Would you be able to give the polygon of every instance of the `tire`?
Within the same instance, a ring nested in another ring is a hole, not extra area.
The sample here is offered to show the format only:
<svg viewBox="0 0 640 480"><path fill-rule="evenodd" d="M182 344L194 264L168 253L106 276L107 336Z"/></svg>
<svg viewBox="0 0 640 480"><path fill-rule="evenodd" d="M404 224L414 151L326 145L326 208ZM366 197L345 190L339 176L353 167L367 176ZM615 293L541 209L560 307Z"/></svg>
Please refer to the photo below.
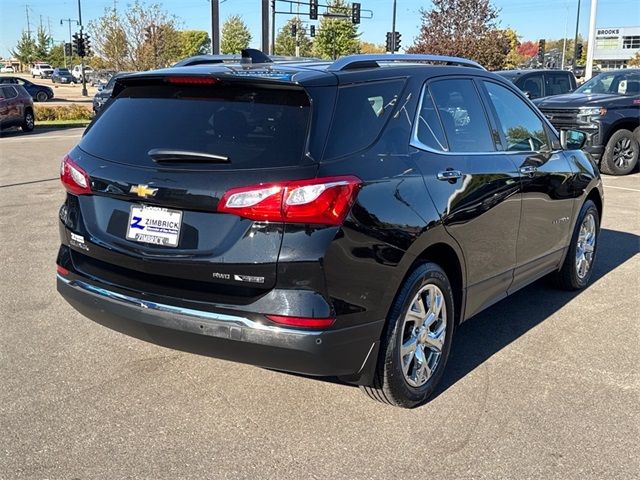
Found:
<svg viewBox="0 0 640 480"><path fill-rule="evenodd" d="M635 138L639 145L640 143L640 126L638 127L637 127L633 130L633 134Z"/></svg>
<svg viewBox="0 0 640 480"><path fill-rule="evenodd" d="M41 91L36 94L36 98L35 98L37 102L45 102L48 100L48 96L46 92Z"/></svg>
<svg viewBox="0 0 640 480"><path fill-rule="evenodd" d="M454 329L455 317L453 294L447 275L437 264L429 262L420 265L410 274L401 287L392 307L382 336L379 356L374 377L373 385L361 387L368 396L377 401L399 407L410 408L423 404L431 396L442 377L450 351ZM403 356L401 352L403 343L407 354ZM439 304L440 308L432 309L434 303ZM439 302L434 302L433 298L439 298ZM415 327L422 327L417 333ZM420 367L427 364L426 370ZM423 358L421 363L417 357Z"/></svg>
<svg viewBox="0 0 640 480"><path fill-rule="evenodd" d="M636 166L640 152L640 146L633 132L625 129L620 129L613 134L607 143L600 165L600 170L604 173L612 175L625 175L631 173Z"/></svg>
<svg viewBox="0 0 640 480"><path fill-rule="evenodd" d="M568 251L562 266L556 275L556 282L559 287L563 289L572 291L584 289L588 284L593 272L593 266L595 262L598 244L598 238L600 230L600 219L598 210L593 201L587 200L583 205L579 213L574 229ZM588 262L587 270L583 272L579 265L579 260L582 256ZM585 223L589 223L586 218L590 216L594 222L585 228ZM591 237L586 233L591 229Z"/></svg>
<svg viewBox="0 0 640 480"><path fill-rule="evenodd" d="M21 128L23 132L29 132L33 130L35 125L35 119L32 111L26 111L24 119Z"/></svg>

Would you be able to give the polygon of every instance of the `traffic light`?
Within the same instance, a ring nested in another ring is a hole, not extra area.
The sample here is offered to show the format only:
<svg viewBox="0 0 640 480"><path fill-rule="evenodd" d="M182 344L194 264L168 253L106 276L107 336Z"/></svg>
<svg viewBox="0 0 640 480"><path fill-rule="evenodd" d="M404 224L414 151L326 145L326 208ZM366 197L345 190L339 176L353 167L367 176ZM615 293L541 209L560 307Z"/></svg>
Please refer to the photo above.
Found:
<svg viewBox="0 0 640 480"><path fill-rule="evenodd" d="M361 4L359 3L353 3L352 6L352 23L355 24L360 24L361 14Z"/></svg>
<svg viewBox="0 0 640 480"><path fill-rule="evenodd" d="M310 0L309 7L309 16L310 20L317 20L318 16L318 0Z"/></svg>
<svg viewBox="0 0 640 480"><path fill-rule="evenodd" d="M85 41L82 35L80 35L78 41L78 45L77 52L78 56L82 58L86 56Z"/></svg>
<svg viewBox="0 0 640 480"><path fill-rule="evenodd" d="M91 50L90 39L89 35L85 34L83 36L83 50L85 55L83 56L91 56Z"/></svg>
<svg viewBox="0 0 640 480"><path fill-rule="evenodd" d="M393 48L393 39L392 32L387 32L386 35L386 40L385 51L387 52L391 52Z"/></svg>
<svg viewBox="0 0 640 480"><path fill-rule="evenodd" d="M73 52L72 48L72 44L67 42L67 43L64 44L64 55L67 56L72 56L72 52Z"/></svg>
<svg viewBox="0 0 640 480"><path fill-rule="evenodd" d="M575 51L576 56L576 60L579 61L581 59L583 52L583 44L581 43L577 43L576 46L576 53Z"/></svg>
<svg viewBox="0 0 640 480"><path fill-rule="evenodd" d="M311 25L310 28L310 35L311 37L315 37L316 32L315 25Z"/></svg>
<svg viewBox="0 0 640 480"><path fill-rule="evenodd" d="M290 28L291 35L292 37L296 37L297 33L297 24L293 23Z"/></svg>
<svg viewBox="0 0 640 480"><path fill-rule="evenodd" d="M539 40L538 49L538 58L541 63L544 59L545 51L545 46L546 42L545 39L541 39Z"/></svg>
<svg viewBox="0 0 640 480"><path fill-rule="evenodd" d="M80 38L79 34L77 33L76 33L72 35L72 54L74 55L78 55L79 50Z"/></svg>
<svg viewBox="0 0 640 480"><path fill-rule="evenodd" d="M401 35L400 33L396 31L395 33L394 44L394 51L399 51L401 43Z"/></svg>

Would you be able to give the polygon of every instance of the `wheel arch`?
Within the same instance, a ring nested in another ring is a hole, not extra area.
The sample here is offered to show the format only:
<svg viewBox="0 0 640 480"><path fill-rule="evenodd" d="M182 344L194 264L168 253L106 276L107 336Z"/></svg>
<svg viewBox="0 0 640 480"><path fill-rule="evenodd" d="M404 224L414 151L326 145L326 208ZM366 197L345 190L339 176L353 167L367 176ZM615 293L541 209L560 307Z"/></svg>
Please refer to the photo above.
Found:
<svg viewBox="0 0 640 480"><path fill-rule="evenodd" d="M593 201L596 206L600 220L600 224L602 222L603 210L603 200L600 193L599 189L597 187L593 187L589 192L585 198L585 202L589 200Z"/></svg>

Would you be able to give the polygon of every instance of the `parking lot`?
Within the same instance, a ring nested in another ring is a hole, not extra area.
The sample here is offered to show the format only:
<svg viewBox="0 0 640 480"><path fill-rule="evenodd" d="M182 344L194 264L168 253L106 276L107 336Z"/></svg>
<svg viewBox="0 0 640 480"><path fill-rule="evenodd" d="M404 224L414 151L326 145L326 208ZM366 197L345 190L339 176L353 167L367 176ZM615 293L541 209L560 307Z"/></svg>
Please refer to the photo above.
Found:
<svg viewBox="0 0 640 480"><path fill-rule="evenodd" d="M0 139L0 268L0 479L191 478L393 478L400 477L466 478L635 479L640 471L640 225L640 173L624 177L604 177L606 205L593 284L581 293L560 292L543 279L485 311L457 331L447 373L438 394L426 405L411 411L376 404L354 387L326 379L311 379L169 350L112 332L84 318L64 302L55 291L55 259L58 247L57 211L65 194L57 178L61 156L80 138L81 129L42 130L26 135L17 132Z"/></svg>

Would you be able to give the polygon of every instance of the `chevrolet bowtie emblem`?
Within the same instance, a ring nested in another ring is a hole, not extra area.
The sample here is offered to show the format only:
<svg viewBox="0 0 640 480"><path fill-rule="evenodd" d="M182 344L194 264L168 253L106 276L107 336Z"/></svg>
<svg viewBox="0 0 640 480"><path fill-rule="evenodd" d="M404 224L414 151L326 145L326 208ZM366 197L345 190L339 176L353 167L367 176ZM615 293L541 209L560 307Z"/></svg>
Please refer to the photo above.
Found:
<svg viewBox="0 0 640 480"><path fill-rule="evenodd" d="M158 190L157 188L151 188L150 189L148 185L144 185L140 184L142 185L137 185L131 186L130 193L134 193L138 195L138 196L142 198L146 198L150 196L154 196Z"/></svg>

